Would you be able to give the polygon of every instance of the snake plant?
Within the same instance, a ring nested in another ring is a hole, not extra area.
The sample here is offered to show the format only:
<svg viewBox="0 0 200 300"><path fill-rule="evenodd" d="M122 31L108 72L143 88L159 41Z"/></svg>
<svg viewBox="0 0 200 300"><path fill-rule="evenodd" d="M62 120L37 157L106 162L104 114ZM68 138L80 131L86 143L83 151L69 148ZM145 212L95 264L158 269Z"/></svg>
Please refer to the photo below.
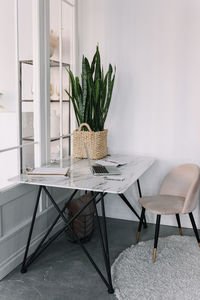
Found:
<svg viewBox="0 0 200 300"><path fill-rule="evenodd" d="M100 55L98 45L96 48L96 52L90 65L87 58L83 55L82 62L82 71L81 78L74 76L71 70L69 70L69 74L71 90L69 91L65 90L68 95L72 101L76 118L79 126L82 123L86 123L90 126L93 131L104 131L104 125L108 112L111 100L112 94L115 78L115 73L116 69L113 70L112 64L109 64L108 70L105 75L101 63Z"/></svg>

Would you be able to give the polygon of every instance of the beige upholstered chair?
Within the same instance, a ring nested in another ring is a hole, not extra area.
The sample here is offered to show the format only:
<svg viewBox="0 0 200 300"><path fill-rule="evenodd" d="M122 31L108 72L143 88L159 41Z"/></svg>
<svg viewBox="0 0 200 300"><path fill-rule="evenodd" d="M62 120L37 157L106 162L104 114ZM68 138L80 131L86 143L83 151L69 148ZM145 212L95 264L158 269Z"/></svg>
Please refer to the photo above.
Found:
<svg viewBox="0 0 200 300"><path fill-rule="evenodd" d="M155 196L149 196L140 198L139 202L142 206L141 221L140 219L138 230L136 243L139 241L140 232L142 227L142 223L145 215L145 209L157 214L154 243L153 262L155 262L159 232L160 223L161 215L176 215L180 236L182 232L179 214L184 214L188 213L200 248L200 241L197 228L194 219L192 212L195 208L197 203L197 196L199 185L200 173L199 166L192 164L186 164L177 167L170 172L166 177L162 183L159 195Z"/></svg>

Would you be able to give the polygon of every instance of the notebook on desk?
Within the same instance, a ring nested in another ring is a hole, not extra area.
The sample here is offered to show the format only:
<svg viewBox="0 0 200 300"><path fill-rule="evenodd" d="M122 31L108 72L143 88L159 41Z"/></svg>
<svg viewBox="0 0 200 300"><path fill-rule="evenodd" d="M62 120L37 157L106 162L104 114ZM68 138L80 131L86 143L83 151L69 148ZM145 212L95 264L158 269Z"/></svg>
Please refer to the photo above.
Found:
<svg viewBox="0 0 200 300"><path fill-rule="evenodd" d="M89 165L91 171L93 175L98 176L102 176L117 175L121 175L121 173L117 167L111 166L103 166L95 164L92 164L91 161L89 154L89 152L86 144L84 144L85 149Z"/></svg>
<svg viewBox="0 0 200 300"><path fill-rule="evenodd" d="M69 175L70 170L69 168L65 169L67 168L47 168L43 167L45 168L36 168L30 171L26 171L26 175L45 176L63 176L68 177Z"/></svg>

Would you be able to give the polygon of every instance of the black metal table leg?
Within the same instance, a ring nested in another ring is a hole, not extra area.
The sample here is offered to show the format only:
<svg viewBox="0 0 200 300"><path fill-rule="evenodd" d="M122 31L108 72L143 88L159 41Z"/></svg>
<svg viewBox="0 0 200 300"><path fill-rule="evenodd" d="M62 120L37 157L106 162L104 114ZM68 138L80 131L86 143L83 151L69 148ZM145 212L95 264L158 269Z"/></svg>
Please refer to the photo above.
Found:
<svg viewBox="0 0 200 300"><path fill-rule="evenodd" d="M66 225L52 236L51 237L46 243L42 245L41 243L40 247L41 248L37 250L37 253L34 252L31 257L26 264L27 267L32 264L35 259L37 259L46 248L55 240L66 230L69 229L70 225L81 213L93 200L96 196L96 195L90 199L86 204L82 206L80 210L66 223L65 220ZM46 193L53 205L54 205L55 201L54 200L50 194L46 188L46 190L44 189ZM59 207L57 206L60 212L59 215L59 217L61 217L62 211L60 211Z"/></svg>
<svg viewBox="0 0 200 300"><path fill-rule="evenodd" d="M131 208L131 210L136 216L140 221L140 217L133 207L125 196L124 194L119 194L119 195L121 198L129 208L130 210ZM147 228L147 224L146 226L145 223L146 220L144 216L143 224L144 228Z"/></svg>
<svg viewBox="0 0 200 300"><path fill-rule="evenodd" d="M27 242L26 248L23 261L21 269L21 273L23 273L27 272L26 265L26 261L29 249L31 239L34 225L35 223L36 216L39 202L42 189L42 186L40 186L38 192L37 196L34 210L32 220L30 229Z"/></svg>
<svg viewBox="0 0 200 300"><path fill-rule="evenodd" d="M103 234L102 233L100 221L96 205L96 201L93 202L94 206L94 210L96 215L97 221L97 225L99 233L100 241L101 245L104 258L104 260L106 268L107 268L107 253L105 249Z"/></svg>
<svg viewBox="0 0 200 300"><path fill-rule="evenodd" d="M140 217L139 215L128 200L125 196L124 194L119 194L120 197L125 203L129 208L136 216L140 221ZM140 187L139 178L137 181L137 185L140 198L142 197L141 189ZM144 214L143 223L143 227L146 228L147 228L147 224L145 215Z"/></svg>
<svg viewBox="0 0 200 300"><path fill-rule="evenodd" d="M99 275L107 287L109 293L115 293L112 285L111 270L110 263L108 242L106 220L105 216L104 197L105 193L101 193L101 197L100 199L102 207L103 222L103 226L104 236L101 229L100 222L96 206L96 196L100 193L94 193L87 203L69 220L65 217L64 212L68 204L72 199L76 192L74 192L68 201L68 203L64 205L63 209L61 210L45 186L40 186L38 192L35 206L33 215L30 229L27 243L21 270L22 273L26 272L29 265L33 263L38 256L61 234L64 230L70 230L72 234L82 249L85 253ZM95 210L96 213L100 237L106 270L108 280L106 279L93 259L74 231L72 229L70 225L79 215L91 202L94 202ZM39 201L42 189L44 190L54 207L57 211L58 215L52 224L32 255L31 255L27 261L27 258L30 244L36 217ZM46 243L44 243L58 221L61 216L65 224L64 228L55 233Z"/></svg>
<svg viewBox="0 0 200 300"><path fill-rule="evenodd" d="M142 196L141 189L139 179L137 179L137 185L140 199ZM147 226L146 217L144 213L144 221L143 226L146 230Z"/></svg>
<svg viewBox="0 0 200 300"><path fill-rule="evenodd" d="M101 226L97 209L96 204L97 204L95 200L94 202L94 206L95 212L97 219L97 226L98 228L101 245L103 255L104 259L105 267L106 267L107 277L109 282L108 291L110 293L114 293L114 288L113 290L112 282L110 266L110 262L108 246L107 232L105 220L105 208L102 212L104 225L104 235L103 237ZM102 203L104 201L103 194L102 192L101 194L101 202L104 209L104 203ZM104 240L105 238L105 242Z"/></svg>
<svg viewBox="0 0 200 300"><path fill-rule="evenodd" d="M109 266L108 274L109 282L110 283L108 283L100 270L85 247L81 242L70 226L68 228L71 232L82 249L85 253L96 270L108 288L108 292L110 293L114 293L114 288L113 290L112 283L110 269L110 265L109 254L108 243L106 226L105 213L105 209L103 209L102 214L103 212L104 223L104 227L106 246L107 258L107 262ZM64 214L61 211L49 192L48 191L46 187L44 187L45 192L46 192L55 208L58 212L61 217L66 224L68 224L68 221ZM91 198L88 202L91 202L91 200L93 201L96 197L98 193L94 193ZM103 203L103 208L104 206L104 199L102 198L101 202Z"/></svg>
<svg viewBox="0 0 200 300"><path fill-rule="evenodd" d="M82 249L88 258L95 269L101 278L102 280L108 288L108 292L110 289L110 285L107 281L102 273L96 264L87 250L84 245L83 245L78 237L72 229L70 226L69 229L71 232L74 238L79 245ZM113 291L114 293L114 290Z"/></svg>
<svg viewBox="0 0 200 300"><path fill-rule="evenodd" d="M119 194L119 195L121 198L125 203L137 217L140 221L140 217L133 207L125 196L124 194Z"/></svg>
<svg viewBox="0 0 200 300"><path fill-rule="evenodd" d="M114 294L114 290L112 285L111 270L110 260L109 251L108 241L107 230L107 226L106 222L105 211L104 201L103 192L101 195L101 204L103 220L104 233L105 241L105 247L107 254L108 273L108 277L110 285L110 289L109 287L108 292L112 294L113 292Z"/></svg>
<svg viewBox="0 0 200 300"><path fill-rule="evenodd" d="M29 258L27 262L27 266L28 265L34 260L36 255L41 248L47 238L57 223L60 218L60 215L58 215L46 233L44 237L43 237L41 241L34 252ZM69 203L70 203L77 192L77 190L75 190L72 194L69 199L64 206L62 210L62 212L63 214L66 209Z"/></svg>
<svg viewBox="0 0 200 300"><path fill-rule="evenodd" d="M104 221L105 245L103 236L101 231L101 239L105 262L106 272L107 270L108 281L104 276L95 262L89 253L76 234L72 229L70 225L90 203L95 201L95 206L96 208L96 203L95 199L99 192L93 194L92 196L84 206L69 220L65 217L64 212L65 207L61 210L45 186L40 186L38 195L37 197L36 204L33 216L27 244L22 267L22 272L26 272L28 266L32 264L39 255L65 230L70 230L75 239L82 249L99 275L107 287L109 293L114 293L114 288L113 290L112 284L110 268L110 263L108 245L106 225ZM42 188L44 190L54 207L58 211L58 215L38 246L33 254L29 258L27 262L28 252L35 220L40 196ZM57 232L45 243L44 242L61 216L65 224L65 225L62 229ZM70 198L68 202L72 199L76 192L76 190ZM104 194L102 193L101 201L104 201L103 196ZM105 208L103 212L104 220L105 218ZM104 206L104 202L102 205Z"/></svg>

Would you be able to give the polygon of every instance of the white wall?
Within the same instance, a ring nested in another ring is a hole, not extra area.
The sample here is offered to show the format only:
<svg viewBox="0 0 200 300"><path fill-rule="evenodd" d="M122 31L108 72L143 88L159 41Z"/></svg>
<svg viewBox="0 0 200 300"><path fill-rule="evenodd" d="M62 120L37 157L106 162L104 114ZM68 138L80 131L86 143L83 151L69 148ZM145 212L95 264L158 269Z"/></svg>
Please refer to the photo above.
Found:
<svg viewBox="0 0 200 300"><path fill-rule="evenodd" d="M190 162L200 164L200 140L199 136L200 120L199 115L200 101L200 0L194 0L100 0L78 0L79 8L78 14L79 18L79 61L83 54L91 58L95 50L95 46L98 42L105 67L110 62L118 67L112 102L106 126L109 130L108 144L110 152L127 153L139 153L154 156L158 162L142 177L141 182L144 195L150 195L157 192L164 175L174 166L183 163ZM132 219L131 215L120 201L113 197L107 203L107 212L109 216ZM169 216L162 219L165 224L176 224L174 217ZM137 196L135 188L128 191L136 206ZM185 215L182 222L184 226L190 226L189 219ZM196 211L197 224L200 225L200 218L199 211ZM150 222L154 220L154 216L149 214L147 218Z"/></svg>

